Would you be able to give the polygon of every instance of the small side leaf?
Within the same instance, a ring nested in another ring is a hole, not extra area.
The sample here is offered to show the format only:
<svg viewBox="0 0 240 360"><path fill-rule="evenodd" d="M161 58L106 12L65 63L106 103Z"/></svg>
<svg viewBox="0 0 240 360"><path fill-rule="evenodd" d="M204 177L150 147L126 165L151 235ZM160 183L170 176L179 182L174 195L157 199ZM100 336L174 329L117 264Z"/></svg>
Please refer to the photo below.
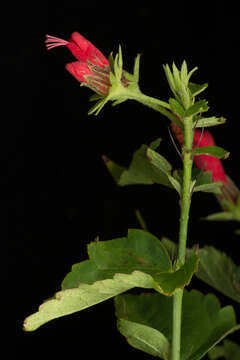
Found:
<svg viewBox="0 0 240 360"><path fill-rule="evenodd" d="M229 156L230 152L227 151L220 147L216 146L207 146L205 147L197 147L192 150L193 154L196 155L210 155L214 157L220 158L221 159L225 159Z"/></svg>
<svg viewBox="0 0 240 360"><path fill-rule="evenodd" d="M184 117L185 113L185 109L183 107L176 99L172 98L170 98L169 101L170 107L173 112L181 117Z"/></svg>
<svg viewBox="0 0 240 360"><path fill-rule="evenodd" d="M209 108L206 100L200 100L195 103L189 108L186 110L185 115L186 117L195 115L201 112L206 112Z"/></svg>
<svg viewBox="0 0 240 360"><path fill-rule="evenodd" d="M188 86L193 97L194 97L204 91L208 86L208 84L207 83L201 84L196 84L191 82L190 81Z"/></svg>
<svg viewBox="0 0 240 360"><path fill-rule="evenodd" d="M193 128L209 127L224 124L226 122L226 118L222 117L209 117L205 118L201 117L201 118L196 120L193 124Z"/></svg>
<svg viewBox="0 0 240 360"><path fill-rule="evenodd" d="M169 350L169 342L163 334L157 330L151 327L141 324L123 319L119 319L117 323L118 329L120 333L124 336L129 344L135 348L154 356L158 356L162 359L168 359L167 354L168 356Z"/></svg>

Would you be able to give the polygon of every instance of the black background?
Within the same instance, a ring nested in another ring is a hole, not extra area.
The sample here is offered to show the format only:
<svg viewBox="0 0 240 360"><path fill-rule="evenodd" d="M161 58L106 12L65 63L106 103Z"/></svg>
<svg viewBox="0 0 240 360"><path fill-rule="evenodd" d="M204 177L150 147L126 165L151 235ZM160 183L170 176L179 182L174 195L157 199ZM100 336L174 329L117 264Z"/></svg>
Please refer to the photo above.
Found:
<svg viewBox="0 0 240 360"><path fill-rule="evenodd" d="M129 163L132 153L143 143L148 143L158 137L163 137L161 152L177 167L182 166L168 135L168 121L150 109L130 101L113 108L108 104L98 116L86 116L91 105L88 100L92 92L88 89L79 87L79 83L64 70L65 63L74 60L69 51L62 47L47 52L44 45L45 33L67 39L73 31L78 31L93 43L107 56L112 51L116 53L120 43L123 50L125 68L131 71L136 53L141 53L140 86L144 93L167 100L170 95L161 64L174 62L179 66L185 58L190 68L198 66L199 70L194 76L194 82L209 82L209 88L204 92L210 106L209 115L225 116L229 121L226 125L212 129L217 144L229 150L232 156L223 163L226 171L238 185L239 143L239 18L237 11L229 1L163 3L155 1L134 3L128 2L69 1L54 3L41 2L30 5L15 5L5 14L8 19L3 36L4 47L2 73L6 79L4 107L6 111L2 119L1 162L4 216L2 223L8 227L8 271L4 278L4 289L8 289L6 299L8 303L7 320L7 334L12 343L8 350L11 359L24 355L25 360L40 357L61 359L65 356L94 356L96 351L107 359L120 354L128 356L138 356L148 359L152 358L131 348L116 330L113 304L111 300L77 314L51 322L33 333L24 333L21 328L24 318L37 310L38 305L60 288L60 283L73 264L87 258L86 245L98 235L104 240L126 235L128 228L139 227L133 211L140 209L151 232L160 237L165 236L177 241L179 212L177 196L174 192L160 186L134 186L126 188L117 188L104 166L101 156L105 155L125 166ZM239 264L238 237L232 232L240 226L235 223L206 223L198 221L200 217L219 210L214 195L194 194L189 231L189 244L211 244L227 252ZM212 292L211 288L194 279L192 285L205 293ZM223 305L232 304L231 300L217 293ZM230 339L238 339L239 335L233 334Z"/></svg>

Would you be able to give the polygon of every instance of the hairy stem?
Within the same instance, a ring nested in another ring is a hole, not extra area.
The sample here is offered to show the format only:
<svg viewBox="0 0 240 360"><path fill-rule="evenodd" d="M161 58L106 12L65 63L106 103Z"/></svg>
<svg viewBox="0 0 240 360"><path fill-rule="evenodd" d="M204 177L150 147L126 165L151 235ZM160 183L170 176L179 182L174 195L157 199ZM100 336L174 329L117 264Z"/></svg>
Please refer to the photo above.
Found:
<svg viewBox="0 0 240 360"><path fill-rule="evenodd" d="M180 209L181 209L180 220L179 241L178 260L178 264L183 264L185 261L186 246L187 238L188 226L189 214L191 199L191 186L192 160L192 143L193 139L192 124L192 118L189 117L184 119L184 140L185 142L183 150L183 180L181 192ZM173 298L173 332L172 345L171 360L180 360L181 340L181 327L182 309L182 305L183 289L178 289Z"/></svg>

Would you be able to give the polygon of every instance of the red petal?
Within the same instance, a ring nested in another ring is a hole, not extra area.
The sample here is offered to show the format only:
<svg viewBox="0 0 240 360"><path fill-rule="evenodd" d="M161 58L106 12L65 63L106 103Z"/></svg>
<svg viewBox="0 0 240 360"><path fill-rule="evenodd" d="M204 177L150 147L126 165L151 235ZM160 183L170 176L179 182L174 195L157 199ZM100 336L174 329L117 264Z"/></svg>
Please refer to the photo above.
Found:
<svg viewBox="0 0 240 360"><path fill-rule="evenodd" d="M67 63L66 68L78 81L82 82L87 83L87 81L84 76L86 75L90 75L92 73L87 64L82 62L77 61L75 62Z"/></svg>
<svg viewBox="0 0 240 360"><path fill-rule="evenodd" d="M73 32L67 46L74 56L79 60L84 62L88 61L93 64L103 67L106 65L110 65L107 59L91 42L86 39L80 34L77 32Z"/></svg>

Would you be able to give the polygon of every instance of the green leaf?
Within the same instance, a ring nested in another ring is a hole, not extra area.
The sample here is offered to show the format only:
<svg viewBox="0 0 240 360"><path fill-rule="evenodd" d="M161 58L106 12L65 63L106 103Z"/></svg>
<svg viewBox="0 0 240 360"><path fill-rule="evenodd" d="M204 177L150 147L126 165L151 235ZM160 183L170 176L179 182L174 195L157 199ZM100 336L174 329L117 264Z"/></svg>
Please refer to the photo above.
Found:
<svg viewBox="0 0 240 360"><path fill-rule="evenodd" d="M143 144L134 154L133 158L128 169L120 166L105 157L104 158L105 163L108 169L114 178L120 186L124 186L134 184L151 184L156 183L171 187L173 187L167 176L171 171L172 167L166 159L155 151L154 151L159 145L162 139L157 139L148 146Z"/></svg>
<svg viewBox="0 0 240 360"><path fill-rule="evenodd" d="M199 251L200 261L197 274L196 272L197 277L222 293L227 296L240 303L240 277L239 279L240 266L236 266L233 262L231 258L226 255L225 253L221 252L213 247L209 247L207 246Z"/></svg>
<svg viewBox="0 0 240 360"><path fill-rule="evenodd" d="M165 249L158 238L145 231L137 229L129 229L127 237L118 238L106 241L96 241L89 244L88 247L89 260L73 265L72 270L66 277L63 282L62 287L63 289L76 287L81 283L86 283L90 284L95 281L110 278L116 273L130 273L134 270L143 271L151 275L164 272L171 272L172 270L171 262Z"/></svg>
<svg viewBox="0 0 240 360"><path fill-rule="evenodd" d="M220 182L213 182L209 184L198 185L200 186L194 186L193 191L193 192L197 192L199 191L213 193L217 194L221 194L221 187L222 183Z"/></svg>
<svg viewBox="0 0 240 360"><path fill-rule="evenodd" d="M104 155L102 157L105 164L111 174L116 182L118 182L121 176L121 175L126 168L122 166L119 165L113 161L109 159Z"/></svg>
<svg viewBox="0 0 240 360"><path fill-rule="evenodd" d="M193 275L197 270L198 263L199 259L197 255L193 253L186 263L175 272L173 272L171 262L166 250L158 239L146 231L130 229L127 237L106 241L99 241L91 243L88 247L88 251L90 260L74 265L71 272L65 278L62 285L63 289L77 287L79 283L91 283L97 280L101 280L112 277L116 273L130 273L134 270L142 271L152 276L155 284L154 287L156 291L163 293L168 296L172 295L177 288L188 285Z"/></svg>
<svg viewBox="0 0 240 360"><path fill-rule="evenodd" d="M196 290L188 291L184 290L182 316L182 333L181 360L197 360L202 358L208 351L229 334L240 329L240 325L236 325L236 319L234 311L232 307L228 306L221 308L218 300L214 295L210 294L205 296ZM115 302L116 314L118 319L122 319L136 323L141 324L156 330L166 338L170 343L172 340L172 298L166 297L159 294L149 294L135 295L126 294L115 297Z"/></svg>
<svg viewBox="0 0 240 360"><path fill-rule="evenodd" d="M213 247L207 246L198 250L200 261L198 266L198 270L195 275L200 279L220 292L234 300L240 303L240 267L235 264L230 257L228 257L225 253L221 252ZM177 253L177 248L176 244L172 241L166 238L162 238L162 243L167 250L171 258L175 257ZM196 252L194 248L192 249L187 249L187 258L192 254Z"/></svg>
<svg viewBox="0 0 240 360"><path fill-rule="evenodd" d="M201 84L197 84L190 82L189 82L188 86L191 93L193 97L194 97L204 91L208 86L208 84L207 83Z"/></svg>
<svg viewBox="0 0 240 360"><path fill-rule="evenodd" d="M202 118L196 120L193 124L193 128L197 128L206 127L214 126L224 124L226 122L226 118L222 117L216 118L218 117L210 117L204 118L200 117Z"/></svg>
<svg viewBox="0 0 240 360"><path fill-rule="evenodd" d="M168 174L171 172L172 168L171 164L161 155L152 149L148 147L147 152L147 156L151 164L157 168L157 169L166 174Z"/></svg>
<svg viewBox="0 0 240 360"><path fill-rule="evenodd" d="M164 335L155 329L151 327L141 324L123 319L119 319L117 324L119 332L126 337L127 342L132 346L151 355L160 357L162 359L168 359L167 355L169 352L169 342Z"/></svg>
<svg viewBox="0 0 240 360"><path fill-rule="evenodd" d="M29 316L24 323L24 327L26 331L33 331L45 323L53 319L67 315L90 307L135 287L141 287L149 289L153 289L166 295L172 295L179 287L183 287L189 283L193 274L197 270L198 258L194 253L178 271L174 272L172 270L171 262L166 250L157 238L145 231L144 230L129 230L128 237L115 239L110 241L95 241L88 246L88 251L90 260L74 265L71 271L64 280L62 286L63 290L56 293L55 297L45 302L39 307L39 311Z"/></svg>
<svg viewBox="0 0 240 360"><path fill-rule="evenodd" d="M240 345L228 340L223 341L223 345L220 345L215 347L208 353L210 360L214 360L223 357L227 360L239 360L240 358Z"/></svg>
<svg viewBox="0 0 240 360"><path fill-rule="evenodd" d="M193 188L193 192L199 192L197 191L208 192L217 194L221 194L221 189L222 183L220 182L212 182L212 176L211 172L206 172L201 169L194 168L192 172L192 181L194 184ZM176 178L180 184L182 184L182 180L183 172L182 170L175 170L174 174L174 178Z"/></svg>
<svg viewBox="0 0 240 360"><path fill-rule="evenodd" d="M38 312L35 313L26 318L24 322L24 329L27 331L33 331L51 320L77 312L104 301L130 289L136 286L146 288L153 288L153 278L149 275L135 270L132 274L116 274L113 279L109 279L98 281L91 285L85 284L80 284L78 288L69 289L57 292L54 298L46 301L40 306Z"/></svg>
<svg viewBox="0 0 240 360"><path fill-rule="evenodd" d="M169 101L170 107L173 112L181 117L184 117L185 113L185 109L183 107L176 99L172 98L170 98Z"/></svg>
<svg viewBox="0 0 240 360"><path fill-rule="evenodd" d="M220 147L216 146L208 146L204 147L197 147L192 150L193 154L196 155L211 155L211 156L223 159L225 159L229 156L230 152L227 151Z"/></svg>
<svg viewBox="0 0 240 360"><path fill-rule="evenodd" d="M185 115L187 117L195 115L201 112L206 112L209 108L206 100L199 100L191 106L186 110Z"/></svg>

